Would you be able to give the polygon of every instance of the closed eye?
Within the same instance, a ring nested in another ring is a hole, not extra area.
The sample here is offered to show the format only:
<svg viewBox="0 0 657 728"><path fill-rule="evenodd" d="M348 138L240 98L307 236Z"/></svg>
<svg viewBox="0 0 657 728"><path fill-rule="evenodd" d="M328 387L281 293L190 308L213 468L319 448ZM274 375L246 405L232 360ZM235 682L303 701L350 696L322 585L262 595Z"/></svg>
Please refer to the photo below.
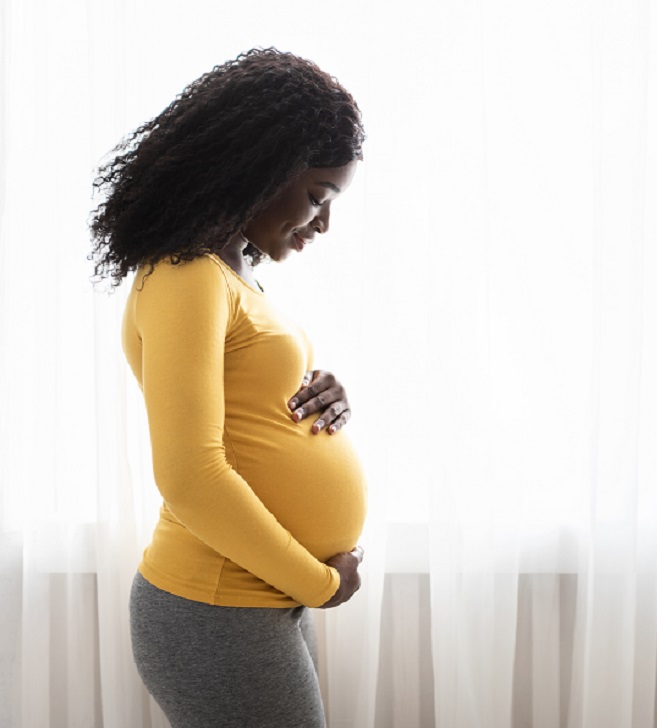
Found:
<svg viewBox="0 0 657 728"><path fill-rule="evenodd" d="M310 201L313 206L320 206L323 204L317 200L311 193L307 193Z"/></svg>

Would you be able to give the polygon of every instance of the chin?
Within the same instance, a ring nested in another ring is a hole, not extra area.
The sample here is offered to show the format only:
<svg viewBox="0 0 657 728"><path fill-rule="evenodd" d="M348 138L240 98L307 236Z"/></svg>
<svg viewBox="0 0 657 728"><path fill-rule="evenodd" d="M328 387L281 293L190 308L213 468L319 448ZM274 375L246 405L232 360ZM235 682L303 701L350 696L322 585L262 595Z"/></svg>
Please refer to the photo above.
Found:
<svg viewBox="0 0 657 728"><path fill-rule="evenodd" d="M274 262L279 262L290 256L291 249L283 245L278 245L274 243L270 245L258 245L255 241L250 241L253 246L267 259Z"/></svg>
<svg viewBox="0 0 657 728"><path fill-rule="evenodd" d="M281 250L276 251L271 255L269 256L272 261L277 262L281 262L289 258L291 254L291 250L286 248Z"/></svg>

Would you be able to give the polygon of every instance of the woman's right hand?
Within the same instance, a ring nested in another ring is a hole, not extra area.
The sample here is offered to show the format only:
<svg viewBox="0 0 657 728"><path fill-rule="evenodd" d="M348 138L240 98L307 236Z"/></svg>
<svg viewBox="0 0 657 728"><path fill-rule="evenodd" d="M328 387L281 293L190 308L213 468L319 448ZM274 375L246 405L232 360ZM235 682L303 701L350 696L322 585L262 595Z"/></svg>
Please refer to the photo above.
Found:
<svg viewBox="0 0 657 728"><path fill-rule="evenodd" d="M329 559L326 564L336 569L340 575L340 584L338 589L334 595L325 603L320 608L330 608L335 607L349 600L360 587L361 583L360 575L358 573L358 567L362 561L364 552L362 547L358 546L350 552L345 552L337 554Z"/></svg>

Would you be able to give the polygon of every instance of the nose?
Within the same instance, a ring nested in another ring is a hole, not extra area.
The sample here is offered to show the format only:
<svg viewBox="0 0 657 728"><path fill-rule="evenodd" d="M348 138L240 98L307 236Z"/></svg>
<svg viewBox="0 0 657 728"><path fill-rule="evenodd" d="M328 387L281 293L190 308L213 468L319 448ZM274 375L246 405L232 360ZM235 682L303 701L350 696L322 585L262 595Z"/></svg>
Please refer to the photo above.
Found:
<svg viewBox="0 0 657 728"><path fill-rule="evenodd" d="M330 210L329 206L325 204L320 210L318 214L313 221L312 224L313 229L318 233L324 233L329 230Z"/></svg>

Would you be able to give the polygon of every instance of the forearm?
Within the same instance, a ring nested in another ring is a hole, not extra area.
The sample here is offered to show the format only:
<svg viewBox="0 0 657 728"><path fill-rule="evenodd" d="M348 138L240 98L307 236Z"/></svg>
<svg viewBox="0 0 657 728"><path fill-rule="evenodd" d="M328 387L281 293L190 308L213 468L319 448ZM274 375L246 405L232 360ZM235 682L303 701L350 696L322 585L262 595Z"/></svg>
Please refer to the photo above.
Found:
<svg viewBox="0 0 657 728"><path fill-rule="evenodd" d="M190 532L216 551L302 604L312 607L323 605L338 589L339 577L336 571L314 558L276 519L267 509L244 480L225 461L220 452L203 452L185 448L183 458L177 448L177 456L159 456L155 466L155 478L163 498L174 515Z"/></svg>

